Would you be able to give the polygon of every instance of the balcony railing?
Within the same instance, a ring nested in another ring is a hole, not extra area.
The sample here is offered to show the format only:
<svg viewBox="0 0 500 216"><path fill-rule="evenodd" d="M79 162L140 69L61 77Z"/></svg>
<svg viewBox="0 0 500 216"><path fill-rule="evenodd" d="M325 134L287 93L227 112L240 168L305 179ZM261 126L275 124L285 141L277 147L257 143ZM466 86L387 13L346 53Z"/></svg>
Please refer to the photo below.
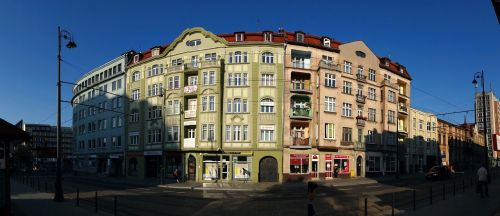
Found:
<svg viewBox="0 0 500 216"><path fill-rule="evenodd" d="M325 68L326 69L340 71L340 66L339 64L335 64L332 62L328 62L321 60L319 64L320 69L321 68Z"/></svg>
<svg viewBox="0 0 500 216"><path fill-rule="evenodd" d="M310 64L307 64L303 61L292 61L292 67L297 68L305 69L309 69L310 68Z"/></svg>
<svg viewBox="0 0 500 216"><path fill-rule="evenodd" d="M293 137L292 138L292 148L310 148L311 144L310 143L310 138Z"/></svg>
<svg viewBox="0 0 500 216"><path fill-rule="evenodd" d="M196 116L196 110L185 110L184 113L184 118L195 118Z"/></svg>
<svg viewBox="0 0 500 216"><path fill-rule="evenodd" d="M290 90L291 92L304 93L312 93L312 90L311 85L300 84L293 82L292 82L290 86Z"/></svg>
<svg viewBox="0 0 500 216"><path fill-rule="evenodd" d="M359 103L363 103L364 104L366 100L366 96L365 95L361 95L357 94L356 97L356 101Z"/></svg>
<svg viewBox="0 0 500 216"><path fill-rule="evenodd" d="M398 85L396 83L392 83L388 80L384 80L381 82L382 86L388 86L394 89L398 89Z"/></svg>
<svg viewBox="0 0 500 216"><path fill-rule="evenodd" d="M310 119L312 117L311 113L311 109L309 108L291 108L290 113L290 117L293 118L301 118Z"/></svg>
<svg viewBox="0 0 500 216"><path fill-rule="evenodd" d="M192 62L190 63L184 64L184 70L196 70L198 69L200 64L197 62Z"/></svg>
<svg viewBox="0 0 500 216"><path fill-rule="evenodd" d="M404 104L400 104L399 107L399 112L406 114L408 114L408 109L406 105Z"/></svg>
<svg viewBox="0 0 500 216"><path fill-rule="evenodd" d="M184 89L184 93L187 94L193 94L197 92L197 86L195 85L191 86L185 86Z"/></svg>
<svg viewBox="0 0 500 216"><path fill-rule="evenodd" d="M365 82L366 82L366 80L367 76L362 74L357 74L357 76L356 76L358 81Z"/></svg>
<svg viewBox="0 0 500 216"><path fill-rule="evenodd" d="M175 65L171 66L167 68L167 72L172 73L170 72L175 72L182 71L184 69L183 65Z"/></svg>
<svg viewBox="0 0 500 216"><path fill-rule="evenodd" d="M402 125L398 125L398 131L401 133L407 133L408 131L406 126Z"/></svg>
<svg viewBox="0 0 500 216"><path fill-rule="evenodd" d="M201 61L200 63L200 67L204 68L207 67L211 67L220 66L220 60L216 59L212 59L214 60L209 60Z"/></svg>
<svg viewBox="0 0 500 216"><path fill-rule="evenodd" d="M367 118L362 116L357 116L356 118L356 122L357 126L364 127L366 123Z"/></svg>

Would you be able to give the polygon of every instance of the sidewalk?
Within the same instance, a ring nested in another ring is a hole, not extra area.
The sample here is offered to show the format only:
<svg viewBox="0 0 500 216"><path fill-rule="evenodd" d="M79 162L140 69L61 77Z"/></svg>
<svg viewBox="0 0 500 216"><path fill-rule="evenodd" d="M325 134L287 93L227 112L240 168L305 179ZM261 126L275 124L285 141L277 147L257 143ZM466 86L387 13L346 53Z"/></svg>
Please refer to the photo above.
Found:
<svg viewBox="0 0 500 216"><path fill-rule="evenodd" d="M77 207L74 202L67 200L63 202L58 203L53 201L53 193L45 193L33 191L32 189L15 181L11 181L11 192L13 215L16 216L30 216L34 215L41 216L69 216L67 215L76 216L99 215L108 215L110 214L100 213L96 214L89 208Z"/></svg>
<svg viewBox="0 0 500 216"><path fill-rule="evenodd" d="M428 206L418 209L414 212L407 212L407 215L452 215L456 216L483 215L487 216L492 215L500 215L500 207L498 203L500 202L500 181L497 180L488 185L488 187L490 196L487 198L480 198L479 194L474 191L476 190L469 190L465 193L461 194L457 194L454 198L439 202L434 205Z"/></svg>

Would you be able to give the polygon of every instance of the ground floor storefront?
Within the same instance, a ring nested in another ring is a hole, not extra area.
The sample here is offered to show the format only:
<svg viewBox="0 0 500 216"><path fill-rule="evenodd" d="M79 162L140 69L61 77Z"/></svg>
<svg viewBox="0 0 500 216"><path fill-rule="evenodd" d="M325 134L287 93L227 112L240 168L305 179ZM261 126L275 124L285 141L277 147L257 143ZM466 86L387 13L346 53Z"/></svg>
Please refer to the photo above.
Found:
<svg viewBox="0 0 500 216"><path fill-rule="evenodd" d="M217 152L186 152L184 160L186 167L184 174L185 178L189 180L201 182L212 182L216 181L229 182L237 181L250 182L280 182L282 178L281 151L221 151Z"/></svg>
<svg viewBox="0 0 500 216"><path fill-rule="evenodd" d="M99 175L106 176L123 176L124 174L123 169L124 157L123 153L100 153L102 154L97 154L75 155L73 158L73 170L77 172L92 173Z"/></svg>
<svg viewBox="0 0 500 216"><path fill-rule="evenodd" d="M365 153L360 151L338 149L340 150L298 149L289 149L285 148L283 154L283 171L284 181L300 181L320 179L344 178L358 176L364 176L365 170L364 162L365 160Z"/></svg>
<svg viewBox="0 0 500 216"><path fill-rule="evenodd" d="M167 151L163 152L160 150L155 151L131 151L127 152L126 157L126 172L128 177L147 178L173 178L173 172L177 169L181 174L183 169L183 157L182 152L178 151Z"/></svg>
<svg viewBox="0 0 500 216"><path fill-rule="evenodd" d="M397 157L396 152L392 152L388 151L389 152L366 152L366 177L371 177L389 175L393 175L396 173L396 169ZM402 159L400 159L400 171L401 167L405 167L404 163Z"/></svg>

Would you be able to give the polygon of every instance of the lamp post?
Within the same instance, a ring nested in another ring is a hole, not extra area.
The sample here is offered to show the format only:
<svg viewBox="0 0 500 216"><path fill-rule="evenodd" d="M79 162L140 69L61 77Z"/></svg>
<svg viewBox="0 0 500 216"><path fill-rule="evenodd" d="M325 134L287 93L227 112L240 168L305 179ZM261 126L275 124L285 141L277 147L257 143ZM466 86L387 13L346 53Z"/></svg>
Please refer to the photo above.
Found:
<svg viewBox="0 0 500 216"><path fill-rule="evenodd" d="M489 166L488 152L487 135L486 113L486 104L484 86L484 72L482 71L480 72L476 72L474 75L474 80L473 78L472 84L477 88L478 83L476 79L481 79L482 89L482 114L483 112L482 118L483 122L484 142L485 147L484 151L485 153L484 155L485 165L487 169Z"/></svg>
<svg viewBox="0 0 500 216"><path fill-rule="evenodd" d="M75 48L77 46L73 39L72 35L69 32L58 27L58 69L57 92L57 138L56 155L57 153L56 171L55 188L54 201L59 202L64 201L64 197L62 185L61 162L61 44L62 38L69 41L66 46L68 49Z"/></svg>
<svg viewBox="0 0 500 216"><path fill-rule="evenodd" d="M165 123L165 118L167 110L166 105L166 89L162 88L160 90L160 94L159 96L163 98L162 111L163 111L162 116L162 121L161 125L162 127L162 131L161 133L163 134L161 142L161 157L160 164L161 162L160 171L160 184L164 184L165 175L165 171L166 165L165 167L164 152L164 145L165 145L164 141L166 138L166 133L165 128L166 130Z"/></svg>

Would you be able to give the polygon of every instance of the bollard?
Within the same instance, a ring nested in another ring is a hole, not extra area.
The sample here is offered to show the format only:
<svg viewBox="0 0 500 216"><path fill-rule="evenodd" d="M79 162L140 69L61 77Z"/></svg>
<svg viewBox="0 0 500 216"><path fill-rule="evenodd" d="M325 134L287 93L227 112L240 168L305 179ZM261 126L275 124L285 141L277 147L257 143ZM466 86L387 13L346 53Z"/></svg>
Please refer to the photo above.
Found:
<svg viewBox="0 0 500 216"><path fill-rule="evenodd" d="M98 193L96 190L95 195L95 211L97 214L98 210Z"/></svg>
<svg viewBox="0 0 500 216"><path fill-rule="evenodd" d="M432 198L433 200L432 187L431 185L430 190L430 204L431 206L433 202Z"/></svg>
<svg viewBox="0 0 500 216"><path fill-rule="evenodd" d="M453 189L453 196L456 196L456 183L454 180Z"/></svg>
<svg viewBox="0 0 500 216"><path fill-rule="evenodd" d="M115 194L114 199L114 216L117 216L117 197Z"/></svg>
<svg viewBox="0 0 500 216"><path fill-rule="evenodd" d="M413 193L413 210L416 211L416 191L414 188Z"/></svg>
<svg viewBox="0 0 500 216"><path fill-rule="evenodd" d="M77 188L76 191L76 205L79 206L80 199L79 192L79 188Z"/></svg>
<svg viewBox="0 0 500 216"><path fill-rule="evenodd" d="M445 184L443 184L443 200L445 200Z"/></svg>
<svg viewBox="0 0 500 216"><path fill-rule="evenodd" d="M364 204L364 212L365 214L363 215L367 216L368 215L367 204L367 197L365 197Z"/></svg>
<svg viewBox="0 0 500 216"><path fill-rule="evenodd" d="M392 208L391 206L392 210L391 212L393 213L390 215L394 216L395 201L395 193L392 193Z"/></svg>

